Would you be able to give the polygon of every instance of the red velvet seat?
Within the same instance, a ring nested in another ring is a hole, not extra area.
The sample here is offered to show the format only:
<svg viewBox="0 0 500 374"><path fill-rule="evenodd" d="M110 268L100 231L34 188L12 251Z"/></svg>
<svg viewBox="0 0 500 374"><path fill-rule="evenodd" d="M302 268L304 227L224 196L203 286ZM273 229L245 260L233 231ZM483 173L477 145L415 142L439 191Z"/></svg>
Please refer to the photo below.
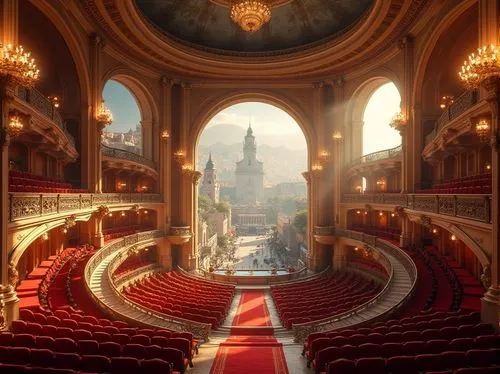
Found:
<svg viewBox="0 0 500 374"><path fill-rule="evenodd" d="M172 364L174 371L184 372L189 364L189 360L185 357L183 352L181 350L174 348L164 348L160 357L159 358Z"/></svg>
<svg viewBox="0 0 500 374"><path fill-rule="evenodd" d="M34 366L47 367L51 367L55 366L55 356L54 352L48 349L32 349L30 354L31 358L31 364Z"/></svg>
<svg viewBox="0 0 500 374"><path fill-rule="evenodd" d="M124 356L133 357L138 359L142 359L146 358L146 351L144 346L139 344L135 344L131 343L133 344L127 344L122 347L122 355Z"/></svg>
<svg viewBox="0 0 500 374"><path fill-rule="evenodd" d="M59 352L55 354L56 358L55 359L55 367L63 369L78 369L80 366L80 357L78 354L74 353L67 353Z"/></svg>
<svg viewBox="0 0 500 374"><path fill-rule="evenodd" d="M495 355L498 353L493 350L485 350L473 349L466 352L465 357L466 355L466 360L469 366L476 367L489 366L494 364L498 360Z"/></svg>
<svg viewBox="0 0 500 374"><path fill-rule="evenodd" d="M419 374L418 367L413 356L394 356L396 357L391 357L387 359L387 367L392 374Z"/></svg>
<svg viewBox="0 0 500 374"><path fill-rule="evenodd" d="M7 347L12 345L13 334L11 332L5 331L0 333L0 346L2 346Z"/></svg>
<svg viewBox="0 0 500 374"><path fill-rule="evenodd" d="M457 351L447 351L440 353L442 362L443 362L444 367L451 369L456 369L467 366L467 364L465 356L465 352Z"/></svg>
<svg viewBox="0 0 500 374"><path fill-rule="evenodd" d="M359 374L364 374L368 373L373 374L386 374L387 370L386 365L386 359L379 357L370 357L368 358L363 358L356 360L356 372Z"/></svg>
<svg viewBox="0 0 500 374"><path fill-rule="evenodd" d="M159 359L149 359L145 360L142 360L140 364L141 366L140 373L149 374L160 373L164 374L168 374L171 372L171 368L169 363L163 360Z"/></svg>
<svg viewBox="0 0 500 374"><path fill-rule="evenodd" d="M102 355L109 357L117 357L121 356L121 352L122 350L120 345L116 343L107 341L109 342L105 342L99 343L99 350Z"/></svg>
<svg viewBox="0 0 500 374"><path fill-rule="evenodd" d="M338 373L347 374L355 374L356 372L356 365L354 361L353 360L343 359L339 359L337 360L329 363L327 373L330 374L340 374Z"/></svg>
<svg viewBox="0 0 500 374"><path fill-rule="evenodd" d="M111 372L112 374L135 373L139 372L140 368L140 363L137 359L129 357L113 357L111 360Z"/></svg>
<svg viewBox="0 0 500 374"><path fill-rule="evenodd" d="M56 352L65 353L70 353L75 352L77 351L77 347L76 343L73 339L67 338L56 338L55 341L53 350Z"/></svg>
<svg viewBox="0 0 500 374"><path fill-rule="evenodd" d="M99 373L108 372L111 370L110 359L104 356L98 355L82 355L80 366L83 371L87 372L91 372Z"/></svg>
<svg viewBox="0 0 500 374"><path fill-rule="evenodd" d="M10 347L7 351L5 357L2 358L2 361L6 363L15 364L25 364L30 361L30 353L31 353L29 348L25 347L17 346L19 347Z"/></svg>
<svg viewBox="0 0 500 374"><path fill-rule="evenodd" d="M36 347L36 343L35 338L33 335L29 334L14 334L13 338L12 339L12 346L17 347L21 347L34 348Z"/></svg>
<svg viewBox="0 0 500 374"><path fill-rule="evenodd" d="M37 336L36 339L36 348L41 349L47 349L51 350L54 349L55 344L55 340L53 337L49 336Z"/></svg>
<svg viewBox="0 0 500 374"><path fill-rule="evenodd" d="M148 336L139 334L131 336L130 341L131 343L136 344L140 344L145 346L151 344L151 340Z"/></svg>

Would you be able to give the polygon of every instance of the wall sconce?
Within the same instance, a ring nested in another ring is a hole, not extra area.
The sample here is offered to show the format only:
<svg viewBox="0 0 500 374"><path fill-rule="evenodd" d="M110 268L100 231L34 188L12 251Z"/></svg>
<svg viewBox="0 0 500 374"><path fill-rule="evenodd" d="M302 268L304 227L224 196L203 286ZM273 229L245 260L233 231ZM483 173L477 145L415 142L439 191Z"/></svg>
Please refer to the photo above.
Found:
<svg viewBox="0 0 500 374"><path fill-rule="evenodd" d="M343 137L342 136L341 132L339 130L335 130L332 136L332 138L336 141L341 141Z"/></svg>
<svg viewBox="0 0 500 374"><path fill-rule="evenodd" d="M356 214L360 215L358 214L360 214L362 213L358 210L357 209Z"/></svg>
<svg viewBox="0 0 500 374"><path fill-rule="evenodd" d="M364 215L368 215L368 212L366 211L364 211Z"/></svg>
<svg viewBox="0 0 500 374"><path fill-rule="evenodd" d="M49 101L51 102L54 108L59 108L60 106L60 102L58 97L54 95L55 96L50 95L52 96L48 96Z"/></svg>
<svg viewBox="0 0 500 374"><path fill-rule="evenodd" d="M391 217L395 217L395 213L391 213Z"/></svg>
<svg viewBox="0 0 500 374"><path fill-rule="evenodd" d="M313 164L311 167L311 171L316 172L321 172L323 170L323 166L320 164Z"/></svg>
<svg viewBox="0 0 500 374"><path fill-rule="evenodd" d="M24 128L23 120L22 119L20 115L17 111L13 111L9 116L9 121L7 129L8 134L13 138L19 136L22 132Z"/></svg>
<svg viewBox="0 0 500 374"><path fill-rule="evenodd" d="M330 156L331 156L330 152L326 150L322 150L319 154L319 159L321 164L325 164L330 160Z"/></svg>
<svg viewBox="0 0 500 374"><path fill-rule="evenodd" d="M123 217L126 215L125 211L122 211L121 214L122 218Z"/></svg>
<svg viewBox="0 0 500 374"><path fill-rule="evenodd" d="M452 241L456 241L457 239L455 235L453 233L450 237L450 238Z"/></svg>
<svg viewBox="0 0 500 374"><path fill-rule="evenodd" d="M385 214L382 212L383 211L379 212L379 216L383 216Z"/></svg>
<svg viewBox="0 0 500 374"><path fill-rule="evenodd" d="M376 184L380 186L384 185L386 184L385 180L381 179L380 179L376 181Z"/></svg>
<svg viewBox="0 0 500 374"><path fill-rule="evenodd" d="M107 215L110 217L114 216L113 215L113 213L111 212Z"/></svg>
<svg viewBox="0 0 500 374"><path fill-rule="evenodd" d="M161 132L161 140L165 141L169 139L170 135L166 129Z"/></svg>
<svg viewBox="0 0 500 374"><path fill-rule="evenodd" d="M486 163L484 167L485 171L491 171L491 165L490 163Z"/></svg>
<svg viewBox="0 0 500 374"><path fill-rule="evenodd" d="M475 127L476 134L477 134L479 138L481 143L487 143L488 141L490 130L490 125L488 121L484 119L478 122Z"/></svg>
<svg viewBox="0 0 500 374"><path fill-rule="evenodd" d="M149 188L145 185L144 185L140 187L143 192L147 191L148 189Z"/></svg>
<svg viewBox="0 0 500 374"><path fill-rule="evenodd" d="M65 235L68 231L68 230L65 226L62 231Z"/></svg>
<svg viewBox="0 0 500 374"><path fill-rule="evenodd" d="M183 150L179 150L173 153L175 154L173 155L174 159L177 163L182 164L185 158L185 152Z"/></svg>
<svg viewBox="0 0 500 374"><path fill-rule="evenodd" d="M447 108L449 106L454 103L454 97L452 96L446 95L441 98L440 108L443 109Z"/></svg>
<svg viewBox="0 0 500 374"><path fill-rule="evenodd" d="M358 247L354 247L354 251L358 251L360 249Z"/></svg>
<svg viewBox="0 0 500 374"><path fill-rule="evenodd" d="M144 210L143 212L146 216L148 214L148 210Z"/></svg>
<svg viewBox="0 0 500 374"><path fill-rule="evenodd" d="M437 228L433 228L432 231L433 234L437 234L438 232Z"/></svg>
<svg viewBox="0 0 500 374"><path fill-rule="evenodd" d="M46 233L43 233L41 238L43 239L41 240L47 241L49 238L49 236L47 232L45 232Z"/></svg>

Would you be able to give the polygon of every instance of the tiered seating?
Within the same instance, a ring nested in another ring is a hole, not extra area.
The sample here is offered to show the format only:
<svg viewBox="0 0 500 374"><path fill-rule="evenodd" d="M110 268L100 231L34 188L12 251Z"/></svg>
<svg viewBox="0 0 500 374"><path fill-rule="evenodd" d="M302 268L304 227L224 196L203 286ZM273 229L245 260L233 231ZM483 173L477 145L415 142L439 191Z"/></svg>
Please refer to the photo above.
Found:
<svg viewBox="0 0 500 374"><path fill-rule="evenodd" d="M132 327L121 321L111 321L64 310L56 310L54 314L44 311L35 312L25 309L20 311L22 320L14 321L12 325L12 331L0 333L0 363L5 364L19 364L45 367L54 365L58 368L64 368L89 372L104 372L113 370L113 360L119 357L128 357L131 366L124 368L125 372L134 372L142 360L157 358L173 364L175 371L183 372L188 364L192 364L192 357L197 344L191 333L164 330L142 329ZM89 360L88 356L99 356L103 358L93 360L100 361L105 370L89 369L84 361ZM39 361L40 350L46 351L43 355L48 357L55 356L56 360ZM25 348L11 350L11 347Z"/></svg>
<svg viewBox="0 0 500 374"><path fill-rule="evenodd" d="M138 269L142 267L148 266L154 263L153 259L151 257L148 253L141 252L141 253L129 256L125 261L120 264L113 274L114 277L118 277L120 276Z"/></svg>
<svg viewBox="0 0 500 374"><path fill-rule="evenodd" d="M287 328L291 328L293 324L297 324L315 321L335 316L352 309L372 299L381 289L380 285L374 281L369 281L362 277L353 273L346 272L342 273L330 273L308 281L296 283L289 285L275 286L271 287L271 294L278 311L282 324Z"/></svg>
<svg viewBox="0 0 500 374"><path fill-rule="evenodd" d="M363 232L370 235L386 238L396 241L398 241L401 234L401 229L399 228L390 227L386 226L368 225L357 224L353 224L347 228L351 230Z"/></svg>
<svg viewBox="0 0 500 374"><path fill-rule="evenodd" d="M232 286L215 283L191 277L177 271L159 273L149 276L132 286L125 289L124 293L127 298L150 309L172 316L204 323L210 323L213 328L218 328L225 318L236 289Z"/></svg>
<svg viewBox="0 0 500 374"><path fill-rule="evenodd" d="M492 177L491 173L479 175L453 179L439 183L433 184L430 189L419 189L415 192L420 193L453 194L492 194Z"/></svg>
<svg viewBox="0 0 500 374"><path fill-rule="evenodd" d="M140 229L139 225L132 225L130 226L124 226L113 228L104 229L103 232L105 242L106 241L118 238L136 233Z"/></svg>
<svg viewBox="0 0 500 374"><path fill-rule="evenodd" d="M371 328L366 327L311 334L305 343L303 354L308 358L308 365L312 364L317 373L323 372L334 373L405 373L415 374L423 372L458 369L464 367L486 367L500 364L499 336L494 334L492 325L479 323L479 313L474 312L467 314L456 312L433 312L420 313L400 320L391 320L374 324Z"/></svg>
<svg viewBox="0 0 500 374"><path fill-rule="evenodd" d="M84 189L75 188L70 184L60 179L42 176L25 172L15 171L9 171L9 192L26 192L49 193L83 193L87 191Z"/></svg>
<svg viewBox="0 0 500 374"><path fill-rule="evenodd" d="M350 265L372 272L378 273L384 276L388 276L387 271L381 264L375 261L362 257L358 257L349 261L349 265Z"/></svg>

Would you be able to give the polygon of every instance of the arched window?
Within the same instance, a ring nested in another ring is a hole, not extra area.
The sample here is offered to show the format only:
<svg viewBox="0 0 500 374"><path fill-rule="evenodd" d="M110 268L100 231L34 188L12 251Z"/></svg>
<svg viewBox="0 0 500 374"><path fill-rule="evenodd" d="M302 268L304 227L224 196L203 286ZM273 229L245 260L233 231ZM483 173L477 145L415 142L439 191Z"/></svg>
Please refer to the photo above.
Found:
<svg viewBox="0 0 500 374"><path fill-rule="evenodd" d="M391 82L380 86L371 96L365 108L363 120L364 121L363 132L363 155L368 154L382 150L393 148L401 144L401 137L398 131L390 127L390 123L393 116L400 111L401 98L397 87Z"/></svg>
<svg viewBox="0 0 500 374"><path fill-rule="evenodd" d="M108 147L120 149L142 155L143 153L143 146L141 120L141 115L139 107L135 98L126 86L114 80L109 80L105 85L102 95L106 105L111 111L113 115L113 123L109 126L105 128L103 132L102 143Z"/></svg>

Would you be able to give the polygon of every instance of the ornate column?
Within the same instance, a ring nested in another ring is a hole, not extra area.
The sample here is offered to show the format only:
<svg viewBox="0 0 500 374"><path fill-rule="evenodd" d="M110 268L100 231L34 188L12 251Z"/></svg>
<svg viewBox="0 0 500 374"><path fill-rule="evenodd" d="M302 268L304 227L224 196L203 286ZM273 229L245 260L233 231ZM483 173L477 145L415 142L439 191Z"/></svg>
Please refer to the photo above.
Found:
<svg viewBox="0 0 500 374"><path fill-rule="evenodd" d="M140 124L142 128L143 140L142 138L143 146L143 156L149 159L153 160L153 124L152 120L141 120Z"/></svg>
<svg viewBox="0 0 500 374"><path fill-rule="evenodd" d="M89 39L90 47L90 61L91 103L89 123L87 131L82 138L82 171L86 171L86 176L82 179L87 181L87 185L89 192L102 193L102 169L101 138L102 132L107 123L98 120L97 118L102 108L101 62L102 50L105 44L103 39L98 34L92 34Z"/></svg>
<svg viewBox="0 0 500 374"><path fill-rule="evenodd" d="M500 195L500 120L499 116L500 102L500 78L493 78L482 83L486 93L486 99L489 104L492 116L491 121L491 138L492 154L491 159L492 181L491 217L492 225L492 243L491 264L491 268L486 267L481 278L485 287L488 287L487 291L482 299L482 305L481 316L483 321L493 323L498 329L498 307L500 303L500 258L499 254L500 250Z"/></svg>

